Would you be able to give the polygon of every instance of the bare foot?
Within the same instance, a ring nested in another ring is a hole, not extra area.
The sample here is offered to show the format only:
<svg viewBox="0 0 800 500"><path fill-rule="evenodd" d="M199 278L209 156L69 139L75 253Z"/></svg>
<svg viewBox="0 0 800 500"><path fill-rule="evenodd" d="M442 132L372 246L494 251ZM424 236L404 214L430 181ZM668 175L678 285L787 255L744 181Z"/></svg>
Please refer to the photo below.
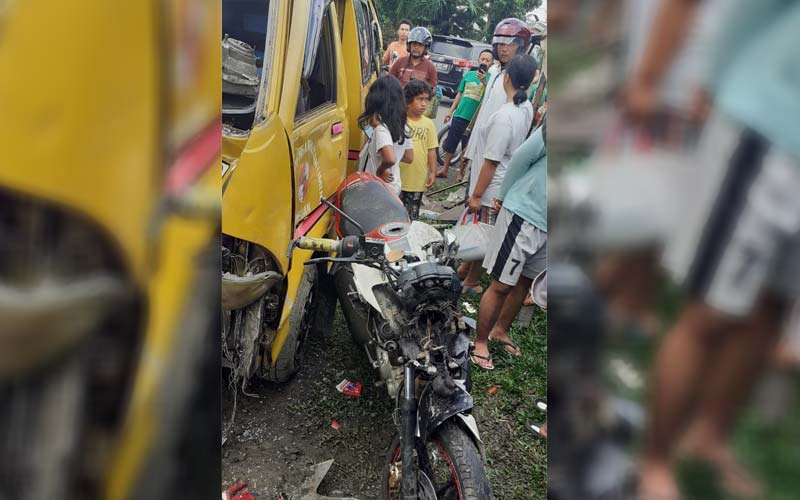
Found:
<svg viewBox="0 0 800 500"><path fill-rule="evenodd" d="M448 174L449 173L445 170L441 170L437 172L436 177L439 178L447 178Z"/></svg>
<svg viewBox="0 0 800 500"><path fill-rule="evenodd" d="M498 342L504 345L504 349L513 356L517 357L521 355L520 349L513 341L510 337L507 332L501 331L495 328L491 331L488 340Z"/></svg>
<svg viewBox="0 0 800 500"><path fill-rule="evenodd" d="M637 495L637 500L681 500L681 495L676 480L668 463L654 462L649 462L642 465L640 469L639 484Z"/></svg>
<svg viewBox="0 0 800 500"><path fill-rule="evenodd" d="M703 442L690 436L681 443L678 454L686 458L691 458L702 461L712 467L718 475L721 486L727 494L736 498L747 499L757 499L763 497L763 487L750 473L746 467L739 461L731 450L725 443L713 442Z"/></svg>

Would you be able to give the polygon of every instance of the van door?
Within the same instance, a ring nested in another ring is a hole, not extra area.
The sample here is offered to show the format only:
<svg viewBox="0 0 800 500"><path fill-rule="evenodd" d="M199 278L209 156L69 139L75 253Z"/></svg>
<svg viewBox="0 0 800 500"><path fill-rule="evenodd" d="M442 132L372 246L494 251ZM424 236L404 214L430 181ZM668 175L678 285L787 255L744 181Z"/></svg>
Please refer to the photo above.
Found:
<svg viewBox="0 0 800 500"><path fill-rule="evenodd" d="M336 9L334 4L312 1L302 65L302 70L296 102L284 99L280 106L295 106L294 119L290 139L292 144L295 191L295 207L294 222L296 225L320 205L320 197L327 197L333 194L345 177L346 170L349 129L346 117L347 97L344 82L345 77Z"/></svg>
<svg viewBox="0 0 800 500"><path fill-rule="evenodd" d="M358 118L362 112L365 98L371 85L379 75L381 51L380 30L371 2L367 0L341 0L339 5L343 14L342 29L343 55L346 63L348 94L350 101L348 116L350 128L350 136L348 156L348 171L355 171L358 161L358 156L366 137L358 126Z"/></svg>

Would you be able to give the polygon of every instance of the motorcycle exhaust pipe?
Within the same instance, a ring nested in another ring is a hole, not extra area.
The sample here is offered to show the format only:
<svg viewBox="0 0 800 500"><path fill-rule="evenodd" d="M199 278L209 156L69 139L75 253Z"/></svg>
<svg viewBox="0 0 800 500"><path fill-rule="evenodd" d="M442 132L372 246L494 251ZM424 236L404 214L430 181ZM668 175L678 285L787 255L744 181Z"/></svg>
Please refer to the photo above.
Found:
<svg viewBox="0 0 800 500"><path fill-rule="evenodd" d="M417 499L417 471L414 459L414 455L417 421L417 402L415 396L414 368L407 364L404 370L404 393L400 402L401 424L400 434L401 442L402 476L401 483L402 499Z"/></svg>

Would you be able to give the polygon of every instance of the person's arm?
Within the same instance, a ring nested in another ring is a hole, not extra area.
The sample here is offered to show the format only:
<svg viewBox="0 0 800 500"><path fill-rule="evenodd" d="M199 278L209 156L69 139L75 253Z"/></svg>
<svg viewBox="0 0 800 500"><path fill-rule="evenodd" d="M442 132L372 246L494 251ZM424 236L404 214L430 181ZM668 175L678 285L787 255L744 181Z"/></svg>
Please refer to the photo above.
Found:
<svg viewBox="0 0 800 500"><path fill-rule="evenodd" d="M462 97L462 93L458 92L455 97L450 108L444 118L443 123L447 123L451 120L452 116L457 108L460 101Z"/></svg>
<svg viewBox="0 0 800 500"><path fill-rule="evenodd" d="M502 110L491 116L487 123L489 132L486 141L486 146L483 154L482 163L476 185L468 201L468 206L471 212L477 211L481 205L481 198L493 179L497 166L505 155L507 149L511 140L511 136L510 132L512 125L502 114Z"/></svg>
<svg viewBox="0 0 800 500"><path fill-rule="evenodd" d="M401 157L401 162L410 164L413 163L414 159L414 153L413 146L412 148L406 149L402 158Z"/></svg>
<svg viewBox="0 0 800 500"><path fill-rule="evenodd" d="M546 156L546 151L542 137L542 129L538 128L514 153L510 161L502 184L499 191L497 199L502 202L511 186L512 186L529 171L532 166L543 157Z"/></svg>
<svg viewBox="0 0 800 500"><path fill-rule="evenodd" d="M400 78L399 71L399 64L402 59L403 58L397 58L390 68L388 74L392 76L394 76L399 79Z"/></svg>
<svg viewBox="0 0 800 500"><path fill-rule="evenodd" d="M429 170L426 185L427 188L431 188L435 184L438 167L438 160L437 149L439 145L436 127L433 121L429 120L427 139L428 163Z"/></svg>
<svg viewBox="0 0 800 500"><path fill-rule="evenodd" d="M484 158L483 164L480 170L479 176L474 190L467 202L469 212L477 212L481 206L481 198L493 179L497 167L500 162Z"/></svg>
<svg viewBox="0 0 800 500"><path fill-rule="evenodd" d="M389 64L391 56L391 52L394 50L394 43L396 42L391 42L387 48L384 55L382 59L382 64L387 65Z"/></svg>
<svg viewBox="0 0 800 500"><path fill-rule="evenodd" d="M379 150L381 155L381 163L376 170L376 175L388 183L393 181L392 167L395 163L396 157L393 145L389 145L385 146Z"/></svg>
<svg viewBox="0 0 800 500"><path fill-rule="evenodd" d="M657 109L659 98L658 90L663 77L671 66L674 58L682 46L691 26L693 25L699 0L661 0L654 22L641 59L633 73L630 82L625 91L624 104L626 114L632 118L645 118L651 116Z"/></svg>
<svg viewBox="0 0 800 500"><path fill-rule="evenodd" d="M433 148L428 150L428 162L429 170L426 183L426 188L430 189L435 183L436 179L436 174L438 167L438 160L437 149Z"/></svg>
<svg viewBox="0 0 800 500"><path fill-rule="evenodd" d="M432 91L435 95L438 82L438 73L435 66L432 62L428 61L430 65L429 70L429 76L431 79L431 83Z"/></svg>

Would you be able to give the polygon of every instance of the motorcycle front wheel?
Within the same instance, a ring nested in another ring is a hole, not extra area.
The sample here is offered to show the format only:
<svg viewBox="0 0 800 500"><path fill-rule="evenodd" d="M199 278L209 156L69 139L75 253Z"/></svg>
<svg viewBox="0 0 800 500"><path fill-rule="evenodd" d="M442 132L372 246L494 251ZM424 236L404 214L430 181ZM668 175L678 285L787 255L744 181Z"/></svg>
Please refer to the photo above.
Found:
<svg viewBox="0 0 800 500"><path fill-rule="evenodd" d="M480 453L476 445L464 429L451 420L441 425L427 443L417 442L417 456L420 472L420 488L418 493L419 499L452 500L487 500L492 499L491 489ZM399 437L396 437L390 446L382 478L380 499L402 500L400 485L401 454ZM428 484L433 486L432 491Z"/></svg>

